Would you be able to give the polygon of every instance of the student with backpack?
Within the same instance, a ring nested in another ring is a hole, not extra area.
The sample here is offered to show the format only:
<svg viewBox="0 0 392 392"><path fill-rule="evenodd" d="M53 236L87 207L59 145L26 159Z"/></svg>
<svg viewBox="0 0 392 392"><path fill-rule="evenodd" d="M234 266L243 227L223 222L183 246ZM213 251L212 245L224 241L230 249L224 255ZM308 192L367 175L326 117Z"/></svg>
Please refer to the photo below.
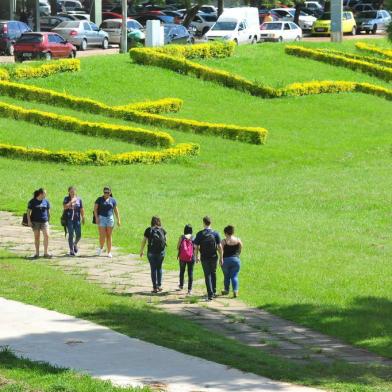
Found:
<svg viewBox="0 0 392 392"><path fill-rule="evenodd" d="M117 201L113 197L110 187L105 187L103 190L103 196L99 197L95 202L94 209L94 222L98 225L99 233L99 240L100 246L97 251L97 255L101 256L106 240L107 252L107 256L112 259L112 252L111 254L112 244L112 233L114 226L114 214L117 220L117 225L120 226L121 222L117 205Z"/></svg>
<svg viewBox="0 0 392 392"><path fill-rule="evenodd" d="M192 236L193 230L191 225L187 224L184 228L184 234L180 236L177 246L178 252L178 258L180 267L179 284L179 289L183 291L184 284L184 280L185 270L188 269L188 295L192 295L193 275L193 270L195 262L194 253L194 237Z"/></svg>
<svg viewBox="0 0 392 392"><path fill-rule="evenodd" d="M152 293L157 293L162 291L162 266L165 255L165 250L167 245L166 232L162 226L160 218L157 216L153 216L151 220L151 226L145 229L140 252L140 257L143 257L145 246L147 242L147 255L150 265L151 273L151 277L153 288Z"/></svg>
<svg viewBox="0 0 392 392"><path fill-rule="evenodd" d="M211 228L211 220L207 215L203 220L204 229L198 232L194 241L195 247L195 258L197 263L199 260L198 256L199 252L204 274L207 291L207 300L210 301L216 296L216 272L219 253L219 261L222 266L222 257L223 253L222 249L221 240L219 234Z"/></svg>
<svg viewBox="0 0 392 392"><path fill-rule="evenodd" d="M238 276L240 269L240 256L242 249L242 242L239 238L234 236L234 226L229 225L224 228L225 240L224 238L222 242L223 252L223 261L222 268L224 275L224 291L222 291L222 295L228 295L230 288L230 281L232 285L234 298L238 297L238 288L239 290Z"/></svg>
<svg viewBox="0 0 392 392"><path fill-rule="evenodd" d="M71 256L77 256L79 251L78 244L81 238L81 224L85 224L85 214L82 200L77 196L76 188L72 186L68 188L68 196L65 197L63 201L63 217L62 221L64 221L65 227L68 232L69 254Z"/></svg>

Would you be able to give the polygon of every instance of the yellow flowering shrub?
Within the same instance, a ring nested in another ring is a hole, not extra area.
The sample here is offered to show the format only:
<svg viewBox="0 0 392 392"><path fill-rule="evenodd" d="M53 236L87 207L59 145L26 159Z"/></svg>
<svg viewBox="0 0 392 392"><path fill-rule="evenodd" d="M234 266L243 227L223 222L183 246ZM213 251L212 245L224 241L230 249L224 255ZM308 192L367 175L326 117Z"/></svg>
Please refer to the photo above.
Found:
<svg viewBox="0 0 392 392"><path fill-rule="evenodd" d="M355 44L355 45L357 49L369 52L378 54L385 57L392 59L392 49L386 49L380 48L374 45L370 45L366 43L362 42L359 42Z"/></svg>

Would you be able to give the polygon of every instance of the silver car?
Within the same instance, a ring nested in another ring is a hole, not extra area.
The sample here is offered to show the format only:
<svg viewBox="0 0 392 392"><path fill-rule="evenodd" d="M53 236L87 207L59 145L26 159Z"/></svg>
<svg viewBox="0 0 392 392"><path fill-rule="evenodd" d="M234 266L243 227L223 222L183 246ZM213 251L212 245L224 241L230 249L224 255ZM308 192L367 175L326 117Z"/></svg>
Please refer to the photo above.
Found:
<svg viewBox="0 0 392 392"><path fill-rule="evenodd" d="M122 19L108 19L103 21L100 28L109 34L109 43L120 44L121 40L121 35ZM143 34L144 29L142 25L137 21L132 19L127 19L127 28L128 32L132 32L136 30L141 31L144 39L144 32Z"/></svg>
<svg viewBox="0 0 392 392"><path fill-rule="evenodd" d="M388 11L384 10L376 10L372 11L364 11L358 14L355 18L357 25L357 33L364 31L368 34L371 32L374 34L376 34L378 30L386 30L388 26L391 22L391 16Z"/></svg>
<svg viewBox="0 0 392 392"><path fill-rule="evenodd" d="M98 26L91 22L87 21L64 21L55 28L52 31L60 35L66 40L76 46L78 49L83 51L86 50L89 45L94 46L100 46L104 49L107 49L109 45L109 37L108 33L98 28Z"/></svg>

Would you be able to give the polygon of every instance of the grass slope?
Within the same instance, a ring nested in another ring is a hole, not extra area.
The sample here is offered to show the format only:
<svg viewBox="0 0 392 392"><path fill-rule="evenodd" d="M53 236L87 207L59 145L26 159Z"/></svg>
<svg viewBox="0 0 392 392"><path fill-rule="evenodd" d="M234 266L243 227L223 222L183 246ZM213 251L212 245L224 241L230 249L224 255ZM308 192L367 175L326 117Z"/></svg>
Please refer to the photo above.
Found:
<svg viewBox="0 0 392 392"><path fill-rule="evenodd" d="M330 365L315 363L302 366L270 356L258 350L220 336L189 321L163 312L151 305L131 297L112 294L75 276L65 274L48 266L43 262L33 263L16 258L0 250L0 296L72 315L107 326L121 333L183 352L274 379L321 387L329 390L347 392L386 392L392 389L392 382L390 378L390 369L351 366L341 363ZM13 379L26 379L31 369L38 366L14 360L8 363L0 352L0 375ZM44 366L41 370L47 373L47 383L63 377L53 375L51 370ZM32 370L31 383L37 387L41 380ZM84 391L84 389L72 389L68 391ZM21 366L24 370L21 375Z"/></svg>
<svg viewBox="0 0 392 392"><path fill-rule="evenodd" d="M4 159L0 160L0 182L7 194L0 201L0 208L22 213L33 190L42 185L47 188L54 208L54 224L59 219L62 200L68 185L75 184L84 200L91 208L103 185L111 184L123 217L123 227L115 232L115 243L137 253L143 232L153 214L159 214L170 236L166 267L175 268L175 244L184 224L189 222L199 228L202 216L210 214L220 232L227 223L234 224L245 244L241 277L241 296L249 303L392 358L392 306L390 206L392 199L390 112L392 103L379 98L360 94L323 95L288 99L265 100L165 70L134 65L127 56L104 56L82 59L81 73L59 75L29 83L98 99L110 104L123 104L134 101L172 96L184 99L185 103L179 116L210 121L264 126L271 133L265 146L253 146L219 139L169 131L177 140L201 143L201 157L157 166L107 167L77 167ZM359 80L386 86L378 79L342 68L285 55L282 45L265 45L241 47L232 59L210 60L206 63L278 86L297 81L322 80ZM21 141L20 131L32 126L3 119L1 125L13 127L11 131L1 131L9 140ZM112 141L81 137L84 144L101 143L103 148L112 149L123 148ZM62 133L53 131L51 143L59 145ZM85 228L85 235L96 235L95 227L90 225ZM348 41L343 48L354 50L354 43ZM44 128L34 127L36 138Z"/></svg>

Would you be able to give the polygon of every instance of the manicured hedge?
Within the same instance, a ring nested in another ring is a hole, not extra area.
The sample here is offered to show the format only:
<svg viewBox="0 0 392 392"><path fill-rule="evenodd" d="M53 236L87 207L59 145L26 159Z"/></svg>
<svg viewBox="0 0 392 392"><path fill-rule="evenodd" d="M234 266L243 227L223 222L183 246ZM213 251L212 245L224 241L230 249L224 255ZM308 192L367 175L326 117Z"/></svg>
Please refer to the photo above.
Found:
<svg viewBox="0 0 392 392"><path fill-rule="evenodd" d="M355 45L357 49L369 52L378 54L385 57L392 59L392 49L386 49L380 48L376 46L367 44L368 43L360 42L359 42L355 44Z"/></svg>
<svg viewBox="0 0 392 392"><path fill-rule="evenodd" d="M181 157L197 155L200 147L196 144L179 144L170 148L158 151L136 151L127 153L113 154L107 151L97 150L90 150L85 152L67 151L51 151L43 149L31 148L6 144L0 144L0 155L6 157L45 161L70 164L75 165L127 165L140 163L145 164L155 164Z"/></svg>
<svg viewBox="0 0 392 392"><path fill-rule="evenodd" d="M11 79L17 79L36 78L47 77L58 73L67 72L76 72L80 70L80 60L74 59L64 59L43 64L39 66L18 66L11 69L10 73Z"/></svg>
<svg viewBox="0 0 392 392"><path fill-rule="evenodd" d="M174 139L168 134L164 132L144 130L146 129L125 126L94 122L83 121L70 116L66 116L35 110L29 110L21 107L0 102L0 116L34 123L43 126L53 127L72 132L81 133L87 135L122 139L132 143L166 147L170 146L174 143Z"/></svg>
<svg viewBox="0 0 392 392"><path fill-rule="evenodd" d="M325 62L334 65L341 66L357 71L361 71L385 80L392 80L392 68L386 67L379 65L370 63L370 62L353 59L348 58L341 55L330 54L322 50L316 49L311 49L300 46L286 46L285 50L287 54L294 55L300 57L310 58L314 60Z"/></svg>
<svg viewBox="0 0 392 392"><path fill-rule="evenodd" d="M87 98L81 98L73 96L67 94L23 84L11 82L0 82L0 94L3 94L27 101L36 101L58 106L71 108L75 110L91 112L124 119L145 124L150 124L156 126L165 126L187 132L202 134L209 134L218 136L228 139L255 144L263 144L267 136L267 132L264 128L252 127L243 127L235 125L219 124L163 116L154 113L161 111L176 111L180 109L183 101L170 98L157 101L132 104L124 106L111 107L100 102Z"/></svg>
<svg viewBox="0 0 392 392"><path fill-rule="evenodd" d="M10 79L10 76L7 70L5 69L0 68L0 81L6 81Z"/></svg>

